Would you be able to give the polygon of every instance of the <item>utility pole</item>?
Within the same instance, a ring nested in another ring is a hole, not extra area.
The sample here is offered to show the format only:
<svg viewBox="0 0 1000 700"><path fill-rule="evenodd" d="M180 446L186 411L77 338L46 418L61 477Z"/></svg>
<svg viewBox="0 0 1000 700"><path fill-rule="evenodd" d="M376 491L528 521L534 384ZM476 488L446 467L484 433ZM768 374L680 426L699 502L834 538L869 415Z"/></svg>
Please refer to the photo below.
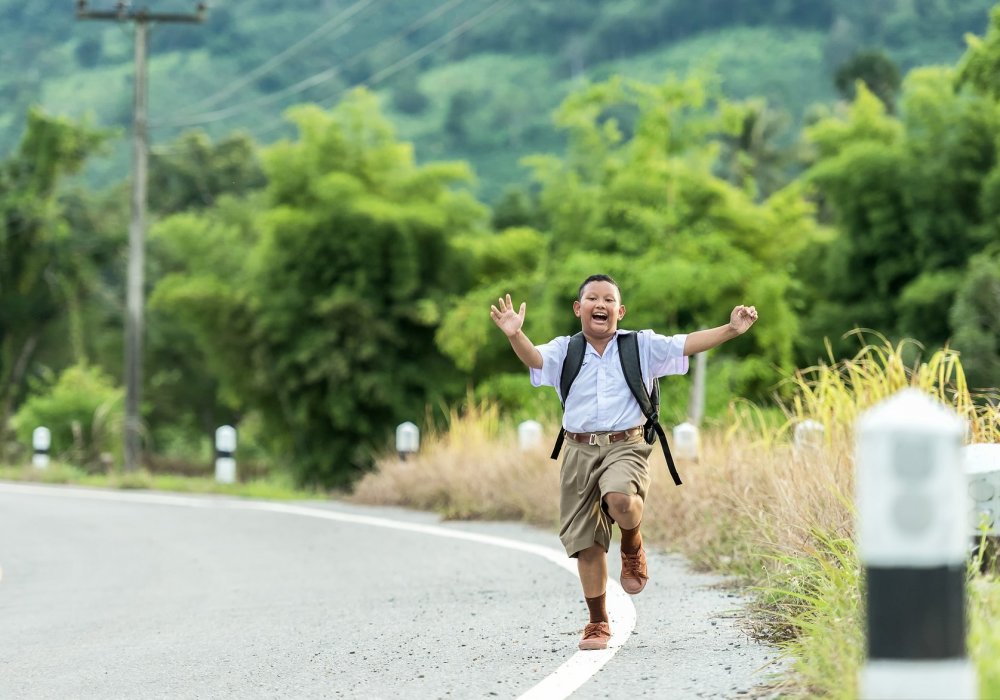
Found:
<svg viewBox="0 0 1000 700"><path fill-rule="evenodd" d="M132 472L138 465L141 452L141 424L140 407L142 380L142 355L144 291L144 247L146 220L148 161L147 72L148 32L150 23L202 23L207 8L204 2L197 3L195 14L153 13L146 9L132 10L127 2L117 2L114 11L90 11L86 0L76 0L76 17L80 20L105 20L121 22L133 22L135 26L135 57L131 207L128 247L125 335L125 363L126 409L124 435L124 469Z"/></svg>

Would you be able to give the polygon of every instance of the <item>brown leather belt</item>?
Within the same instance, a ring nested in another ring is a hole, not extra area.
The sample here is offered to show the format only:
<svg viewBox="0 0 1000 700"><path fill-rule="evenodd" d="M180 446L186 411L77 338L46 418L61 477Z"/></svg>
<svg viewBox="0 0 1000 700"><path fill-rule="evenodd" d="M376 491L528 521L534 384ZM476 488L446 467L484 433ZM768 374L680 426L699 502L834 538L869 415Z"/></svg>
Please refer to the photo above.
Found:
<svg viewBox="0 0 1000 700"><path fill-rule="evenodd" d="M576 433L564 431L566 438L575 442L593 445L606 445L628 439L642 434L642 426L627 429L627 430L612 432L580 433Z"/></svg>

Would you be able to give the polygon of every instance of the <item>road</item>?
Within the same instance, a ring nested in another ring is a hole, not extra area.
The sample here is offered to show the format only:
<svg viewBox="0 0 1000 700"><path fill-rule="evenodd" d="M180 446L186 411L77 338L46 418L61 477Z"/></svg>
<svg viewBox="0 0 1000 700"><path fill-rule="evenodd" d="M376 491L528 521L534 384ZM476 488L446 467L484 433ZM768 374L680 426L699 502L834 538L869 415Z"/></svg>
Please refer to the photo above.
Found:
<svg viewBox="0 0 1000 700"><path fill-rule="evenodd" d="M328 502L281 505L212 497L187 497L0 483L0 698L402 698L633 697L743 697L767 675L759 670L775 653L743 636L733 615L741 601L717 586L717 578L691 574L678 557L651 556L652 581L640 597L611 596L617 632L614 650L578 654L576 646L585 610L577 581L552 534L515 524L441 523L429 514Z"/></svg>

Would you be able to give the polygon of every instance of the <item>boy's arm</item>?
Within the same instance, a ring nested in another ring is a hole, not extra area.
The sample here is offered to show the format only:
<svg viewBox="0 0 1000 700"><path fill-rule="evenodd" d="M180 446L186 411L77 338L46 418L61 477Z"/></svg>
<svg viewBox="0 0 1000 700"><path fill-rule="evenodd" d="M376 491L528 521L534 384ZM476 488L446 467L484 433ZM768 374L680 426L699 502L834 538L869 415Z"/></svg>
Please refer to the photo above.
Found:
<svg viewBox="0 0 1000 700"><path fill-rule="evenodd" d="M542 356L522 330L525 315L526 303L522 302L519 311L515 312L509 294L504 298L500 298L497 305L491 306L491 317L495 323L505 334L518 358L528 367L534 369L543 369L543 360Z"/></svg>
<svg viewBox="0 0 1000 700"><path fill-rule="evenodd" d="M733 309L729 323L715 328L702 330L688 334L685 341L683 353L687 357L713 348L746 332L757 319L757 313L754 306L738 306Z"/></svg>

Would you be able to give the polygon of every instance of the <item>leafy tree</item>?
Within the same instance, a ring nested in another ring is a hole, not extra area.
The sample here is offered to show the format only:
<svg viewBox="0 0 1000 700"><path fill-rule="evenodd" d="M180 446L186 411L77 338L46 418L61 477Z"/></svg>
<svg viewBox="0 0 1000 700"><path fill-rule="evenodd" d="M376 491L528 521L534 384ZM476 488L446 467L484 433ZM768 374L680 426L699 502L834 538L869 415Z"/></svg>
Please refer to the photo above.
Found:
<svg viewBox="0 0 1000 700"><path fill-rule="evenodd" d="M103 143L107 134L67 120L49 117L33 109L28 116L26 131L18 151L0 166L0 449L4 447L8 420L12 409L16 404L28 369L45 331L63 313L68 301L75 299L81 288L86 264L75 248L80 242L75 232L68 227L57 197L57 185L67 175L77 171L89 155Z"/></svg>
<svg viewBox="0 0 1000 700"><path fill-rule="evenodd" d="M160 213L167 214L198 208L210 207L224 194L240 194L262 188L264 184L264 176L257 159L256 146L246 134L234 133L213 144L205 132L189 130L161 152L154 152L151 157L149 188L151 209Z"/></svg>
<svg viewBox="0 0 1000 700"><path fill-rule="evenodd" d="M1000 253L995 250L972 257L970 261L967 275L958 292L950 316L951 323L955 331L953 344L961 353L968 383L972 387L996 391L1000 374Z"/></svg>
<svg viewBox="0 0 1000 700"><path fill-rule="evenodd" d="M165 220L158 234L182 269L164 276L153 295L156 307L175 316L196 339L219 384L219 395L238 411L258 411L272 430L272 448L288 456L301 482L330 485L343 484L370 462L373 451L385 445L396 423L422 418L426 407L461 394L465 379L434 345L434 334L450 296L462 291L468 276L451 240L482 227L486 214L462 186L470 177L464 164L415 165L410 145L397 142L369 92L355 91L329 114L311 106L290 112L300 132L298 141L279 143L263 152L263 163L268 185L262 198L248 205L224 200L212 211ZM240 210L254 212L239 224Z"/></svg>
<svg viewBox="0 0 1000 700"><path fill-rule="evenodd" d="M863 84L846 117L830 116L806 130L819 156L807 176L821 194L825 213L838 223L839 234L799 261L809 282L808 304L816 311L808 317L806 337L830 337L838 354L849 350L837 338L856 326L872 328L888 335L908 334L932 346L947 342L951 331L946 320L967 261L990 237L986 190L996 168L1000 113L994 103L970 92L954 93L952 73L946 69L923 69L912 72L905 83L902 99L902 121L889 116L876 97Z"/></svg>
<svg viewBox="0 0 1000 700"><path fill-rule="evenodd" d="M835 84L842 97L849 100L853 99L856 93L856 85L858 81L863 82L871 92L880 98L890 113L895 111L896 97L901 85L901 78L898 66L881 50L865 50L856 53L838 68L835 74Z"/></svg>

